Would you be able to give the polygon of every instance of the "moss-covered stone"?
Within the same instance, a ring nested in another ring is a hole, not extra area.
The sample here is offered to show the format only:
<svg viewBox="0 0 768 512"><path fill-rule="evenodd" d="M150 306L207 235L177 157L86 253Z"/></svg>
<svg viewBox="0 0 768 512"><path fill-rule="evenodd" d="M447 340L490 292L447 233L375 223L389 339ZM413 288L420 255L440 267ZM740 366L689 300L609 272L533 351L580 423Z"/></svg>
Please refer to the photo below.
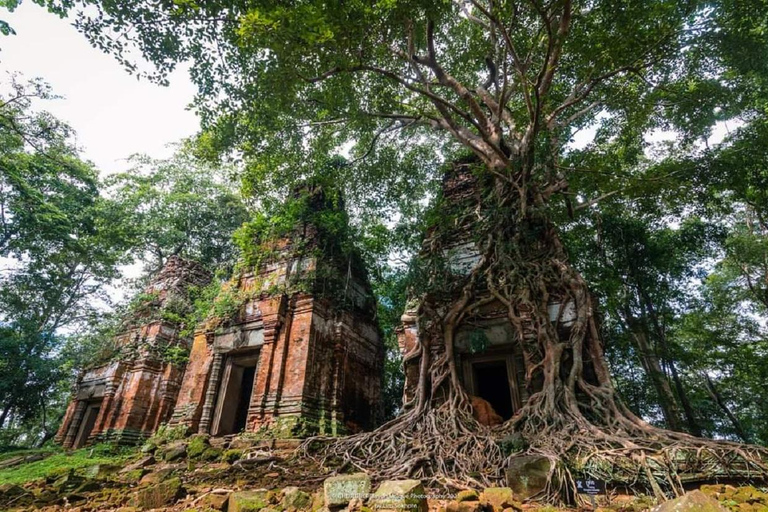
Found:
<svg viewBox="0 0 768 512"><path fill-rule="evenodd" d="M101 485L97 482L92 480L89 480L84 482L73 490L74 494L80 494L97 491L101 489Z"/></svg>
<svg viewBox="0 0 768 512"><path fill-rule="evenodd" d="M546 487L552 466L552 462L547 457L532 455L512 457L506 472L507 485L514 491L515 495L523 499L533 496L543 491Z"/></svg>
<svg viewBox="0 0 768 512"><path fill-rule="evenodd" d="M475 490L464 490L457 493L455 501L457 502L474 501L479 501L479 493Z"/></svg>
<svg viewBox="0 0 768 512"><path fill-rule="evenodd" d="M130 471L124 472L120 474L119 480L126 483L138 483L147 472L147 470L143 468L135 469Z"/></svg>
<svg viewBox="0 0 768 512"><path fill-rule="evenodd" d="M182 458L187 455L187 443L180 441L176 441L162 448L157 452L163 460L169 462L177 460Z"/></svg>
<svg viewBox="0 0 768 512"><path fill-rule="evenodd" d="M112 464L98 464L85 469L84 473L86 477L91 478L98 479L102 479L109 478L120 470L121 466L116 465Z"/></svg>
<svg viewBox="0 0 768 512"><path fill-rule="evenodd" d="M312 496L296 487L288 487L282 490L283 497L281 503L285 510L305 510L311 507L312 501Z"/></svg>
<svg viewBox="0 0 768 512"><path fill-rule="evenodd" d="M219 510L226 510L230 493L210 493L205 495L200 499L199 506L204 509Z"/></svg>
<svg viewBox="0 0 768 512"><path fill-rule="evenodd" d="M210 461L219 460L222 458L223 450L213 447L208 447L200 456L200 460L205 461Z"/></svg>
<svg viewBox="0 0 768 512"><path fill-rule="evenodd" d="M176 477L148 487L139 489L134 495L131 500L130 505L143 510L150 509L161 508L171 504L184 494L180 478Z"/></svg>
<svg viewBox="0 0 768 512"><path fill-rule="evenodd" d="M694 490L685 494L681 497L674 500L668 501L652 509L653 512L683 512L687 511L694 512L726 512L726 509L716 500L710 497L698 490Z"/></svg>
<svg viewBox="0 0 768 512"><path fill-rule="evenodd" d="M238 449L230 449L223 452L221 456L221 460L228 463L233 463L242 458L243 454L243 451Z"/></svg>
<svg viewBox="0 0 768 512"><path fill-rule="evenodd" d="M483 490L480 496L480 502L487 507L501 511L508 508L511 508L515 510L522 510L520 503L516 501L513 490L508 487L491 487Z"/></svg>
<svg viewBox="0 0 768 512"><path fill-rule="evenodd" d="M241 491L230 494L228 501L227 512L246 512L259 511L268 507L269 505L267 490L256 490L254 491Z"/></svg>
<svg viewBox="0 0 768 512"><path fill-rule="evenodd" d="M445 512L484 512L484 508L479 501L466 501L460 502L454 501L447 504L445 508Z"/></svg>
<svg viewBox="0 0 768 512"><path fill-rule="evenodd" d="M151 485L159 483L169 478L174 474L175 470L172 468L163 468L153 472L149 473L142 477L140 481L141 484L147 485L147 484Z"/></svg>
<svg viewBox="0 0 768 512"><path fill-rule="evenodd" d="M196 435L191 437L187 445L186 453L189 458L196 459L201 457L210 446L208 443L208 438L204 435Z"/></svg>
<svg viewBox="0 0 768 512"><path fill-rule="evenodd" d="M60 493L69 492L73 491L78 487L83 484L85 480L84 478L74 474L73 472L68 472L67 474L57 479L52 485L53 489Z"/></svg>

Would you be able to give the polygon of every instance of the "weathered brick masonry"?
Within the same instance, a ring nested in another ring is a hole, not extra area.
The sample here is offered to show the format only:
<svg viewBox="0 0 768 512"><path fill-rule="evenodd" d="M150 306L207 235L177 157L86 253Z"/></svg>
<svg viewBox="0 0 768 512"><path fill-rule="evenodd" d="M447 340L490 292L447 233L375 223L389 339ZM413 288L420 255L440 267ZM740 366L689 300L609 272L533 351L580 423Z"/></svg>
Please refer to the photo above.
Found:
<svg viewBox="0 0 768 512"><path fill-rule="evenodd" d="M196 264L174 257L146 290L155 300L132 317L116 340L120 349L112 361L86 371L78 378L76 390L56 439L66 447L78 447L95 440L135 442L153 433L163 423L186 426L189 431L223 435L244 431L262 430L267 436L294 437L315 433L336 434L374 427L378 419L384 348L375 317L376 306L365 271L356 255L340 253L338 244L310 222L301 222L288 236L275 240L263 262L250 272L242 272L223 286L221 295L236 299L236 308L224 318L214 318L199 327L192 340L178 339L178 326L157 316L172 293L182 294L190 284L206 284L211 277ZM178 344L191 344L187 367L164 360L160 348ZM322 190L311 190L312 209L343 208L325 201Z"/></svg>
<svg viewBox="0 0 768 512"><path fill-rule="evenodd" d="M184 370L183 366L165 360L164 354L168 347L189 342L179 338L179 326L157 315L169 301L178 300L185 296L189 286L200 286L210 282L211 274L195 263L173 256L145 290L148 304L134 312L124 323L124 330L116 336L117 353L109 362L87 370L79 376L74 394L55 440L67 447L79 447L96 440L112 440L123 443L133 443L153 433L161 423L168 421L175 405Z"/></svg>
<svg viewBox="0 0 768 512"><path fill-rule="evenodd" d="M288 237L275 241L274 253L255 270L241 275L226 285L247 299L237 312L216 327L204 326L196 333L188 366L171 424L185 425L192 431L224 436L244 429L281 437L302 436L315 433L336 434L370 428L377 423L384 352L383 342L375 319L375 303L365 272L353 254L343 259L327 251L332 246L311 223L303 223ZM329 208L320 198L315 208Z"/></svg>

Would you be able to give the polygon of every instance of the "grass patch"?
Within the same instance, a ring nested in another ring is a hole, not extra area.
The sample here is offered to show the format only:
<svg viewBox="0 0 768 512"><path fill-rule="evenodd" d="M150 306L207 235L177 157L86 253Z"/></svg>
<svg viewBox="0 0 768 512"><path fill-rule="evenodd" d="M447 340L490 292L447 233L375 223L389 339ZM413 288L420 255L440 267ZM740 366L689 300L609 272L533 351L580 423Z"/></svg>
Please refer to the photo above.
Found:
<svg viewBox="0 0 768 512"><path fill-rule="evenodd" d="M77 471L98 464L121 464L136 455L136 448L122 448L107 444L101 444L69 452L59 451L42 460L17 466L0 471L0 484L10 483L17 484L66 473L73 470ZM14 452L18 455L35 454L37 450L30 450L21 452Z"/></svg>

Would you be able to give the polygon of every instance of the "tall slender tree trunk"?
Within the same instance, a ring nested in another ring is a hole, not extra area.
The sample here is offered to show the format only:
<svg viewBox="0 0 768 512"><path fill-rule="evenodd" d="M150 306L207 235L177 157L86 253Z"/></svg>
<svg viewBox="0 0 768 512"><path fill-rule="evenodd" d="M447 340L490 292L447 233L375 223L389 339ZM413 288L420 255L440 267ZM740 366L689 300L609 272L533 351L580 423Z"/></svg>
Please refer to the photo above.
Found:
<svg viewBox="0 0 768 512"><path fill-rule="evenodd" d="M672 357L667 338L667 332L660 320L653 303L643 287L638 285L638 289L644 303L646 312L652 323L659 344L663 355L669 369L679 400L684 412L687 426L689 432L697 436L702 436L702 429L697 420L676 366L675 362Z"/></svg>
<svg viewBox="0 0 768 512"><path fill-rule="evenodd" d="M13 408L13 404L10 400L4 407L2 411L1 413L0 411L0 428L3 428L7 418L9 417L10 413Z"/></svg>
<svg viewBox="0 0 768 512"><path fill-rule="evenodd" d="M633 316L629 311L625 310L623 314L625 323L629 329L636 346L641 364L653 384L667 427L675 431L682 431L682 415L667 377L655 352L651 347L641 321Z"/></svg>
<svg viewBox="0 0 768 512"><path fill-rule="evenodd" d="M739 437L745 442L750 442L750 438L746 433L740 421L727 405L708 374L704 373L704 377L707 390L715 404L726 414L734 428L735 431Z"/></svg>

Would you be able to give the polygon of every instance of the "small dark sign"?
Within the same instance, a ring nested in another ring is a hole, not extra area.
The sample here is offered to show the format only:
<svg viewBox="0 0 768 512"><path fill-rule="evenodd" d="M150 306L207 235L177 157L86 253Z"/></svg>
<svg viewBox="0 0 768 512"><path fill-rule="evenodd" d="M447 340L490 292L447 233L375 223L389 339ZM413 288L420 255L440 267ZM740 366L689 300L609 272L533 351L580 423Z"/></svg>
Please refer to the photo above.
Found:
<svg viewBox="0 0 768 512"><path fill-rule="evenodd" d="M592 496L606 493L605 492L605 482L601 480L593 479L577 479L576 482L577 489L579 494L587 494Z"/></svg>

